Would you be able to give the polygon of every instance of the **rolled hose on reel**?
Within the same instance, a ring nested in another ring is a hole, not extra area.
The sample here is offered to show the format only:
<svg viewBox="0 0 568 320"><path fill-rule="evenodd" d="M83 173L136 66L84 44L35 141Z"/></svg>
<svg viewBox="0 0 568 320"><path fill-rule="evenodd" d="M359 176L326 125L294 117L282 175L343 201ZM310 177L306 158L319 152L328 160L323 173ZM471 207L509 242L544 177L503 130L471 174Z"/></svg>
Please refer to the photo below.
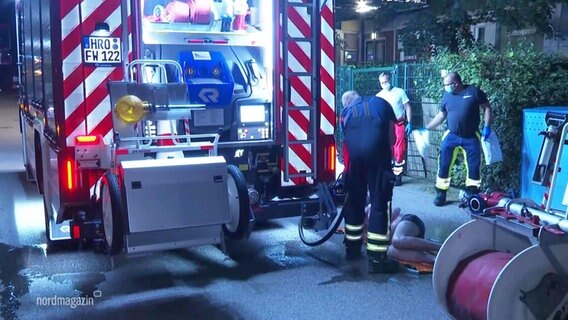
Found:
<svg viewBox="0 0 568 320"><path fill-rule="evenodd" d="M494 251L483 251L461 261L452 274L446 296L450 313L458 319L485 319L491 290L495 281L505 266L515 256L510 253Z"/></svg>
<svg viewBox="0 0 568 320"><path fill-rule="evenodd" d="M212 1L208 0L190 0L186 1L175 1L171 2L166 6L165 11L167 12L170 22L183 22L195 24L208 25L210 24L214 14Z"/></svg>
<svg viewBox="0 0 568 320"><path fill-rule="evenodd" d="M533 244L532 240L506 228L500 227L490 219L477 219L464 224L451 234L442 246L435 263L433 274L433 286L439 303L447 314L456 319L521 319L568 319L568 280L564 274L568 263L568 242L565 235L562 241L546 244Z"/></svg>

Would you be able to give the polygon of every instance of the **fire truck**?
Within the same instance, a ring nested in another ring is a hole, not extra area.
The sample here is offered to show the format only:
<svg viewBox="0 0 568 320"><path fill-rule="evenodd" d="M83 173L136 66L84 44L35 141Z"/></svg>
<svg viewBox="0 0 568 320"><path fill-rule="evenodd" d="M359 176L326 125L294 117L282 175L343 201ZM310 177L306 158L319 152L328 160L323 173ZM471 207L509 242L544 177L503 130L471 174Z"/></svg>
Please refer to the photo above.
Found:
<svg viewBox="0 0 568 320"><path fill-rule="evenodd" d="M19 101L24 161L28 179L35 181L44 199L47 247L66 241L93 241L112 254L132 254L209 244L223 244L224 238L239 239L248 237L255 221L301 216L300 230L332 230L340 218L334 203L335 163L334 1L320 0L112 0L98 1L76 0L16 0L16 8L20 87Z"/></svg>

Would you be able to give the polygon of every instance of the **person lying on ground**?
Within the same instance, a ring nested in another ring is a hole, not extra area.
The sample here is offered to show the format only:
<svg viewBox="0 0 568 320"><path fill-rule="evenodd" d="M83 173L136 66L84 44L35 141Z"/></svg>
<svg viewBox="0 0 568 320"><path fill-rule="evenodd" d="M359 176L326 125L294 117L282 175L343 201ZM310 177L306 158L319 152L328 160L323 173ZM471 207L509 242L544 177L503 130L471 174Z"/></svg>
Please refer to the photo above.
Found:
<svg viewBox="0 0 568 320"><path fill-rule="evenodd" d="M441 243L431 240L425 238L425 224L419 217L413 214L401 214L401 208L392 209L390 230L391 244L387 253L389 257L397 260L403 263L407 262L414 263L425 263L430 265L434 264L437 253L441 247ZM365 209L365 227L370 210L370 203ZM363 241L366 243L365 232Z"/></svg>
<svg viewBox="0 0 568 320"><path fill-rule="evenodd" d="M401 261L433 264L435 260L437 251L441 248L441 243L424 238L425 236L425 224L419 217L413 214L401 214L401 208L392 209L390 230L391 244L388 251L388 255L392 258ZM364 211L368 214L371 208L369 204Z"/></svg>
<svg viewBox="0 0 568 320"><path fill-rule="evenodd" d="M392 210L391 219L392 219L390 232L391 238L391 245L388 250L388 256L403 263L406 262L434 264L437 253L441 247L440 243L425 238L425 224L418 216L411 214L402 214L400 208L396 208Z"/></svg>

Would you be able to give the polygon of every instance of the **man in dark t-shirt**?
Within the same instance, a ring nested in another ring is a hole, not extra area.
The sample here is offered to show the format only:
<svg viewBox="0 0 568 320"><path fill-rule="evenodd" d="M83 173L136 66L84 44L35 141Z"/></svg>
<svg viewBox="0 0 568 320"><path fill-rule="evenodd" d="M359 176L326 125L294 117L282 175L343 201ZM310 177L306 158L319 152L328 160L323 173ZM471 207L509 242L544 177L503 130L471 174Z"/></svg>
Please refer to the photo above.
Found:
<svg viewBox="0 0 568 320"><path fill-rule="evenodd" d="M484 108L484 125L481 135L485 140L490 136L491 108L485 93L474 85L464 85L458 73L450 72L444 78L444 88L446 92L442 99L440 111L430 123L426 125L426 129L435 128L447 119L448 130L443 134L439 159L436 187L437 195L434 201L435 206L443 206L446 202L446 193L450 186L451 179L450 171L460 150L463 154L466 164L467 177L465 183L467 193L478 193L481 185L480 171L481 159L481 138L479 133L480 117L480 108Z"/></svg>
<svg viewBox="0 0 568 320"><path fill-rule="evenodd" d="M369 191L371 206L367 234L367 254L369 261L369 273L390 273L398 271L398 263L388 258L387 253L390 242L388 235L390 210L395 177L391 169L391 147L394 140L394 124L396 120L393 110L386 100L375 96L366 101L354 91L347 91L342 97L343 110L340 121L347 153L345 180L346 200L342 210L345 218L345 236L346 254L348 259L357 259L361 257L361 253L365 223L365 207L367 191Z"/></svg>

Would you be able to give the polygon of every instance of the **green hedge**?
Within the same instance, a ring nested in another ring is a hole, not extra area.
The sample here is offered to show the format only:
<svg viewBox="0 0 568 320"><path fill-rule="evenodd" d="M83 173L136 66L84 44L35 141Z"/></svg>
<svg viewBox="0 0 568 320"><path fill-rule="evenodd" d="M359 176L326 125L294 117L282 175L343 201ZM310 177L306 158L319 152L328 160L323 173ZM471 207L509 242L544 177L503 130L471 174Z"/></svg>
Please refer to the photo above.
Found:
<svg viewBox="0 0 568 320"><path fill-rule="evenodd" d="M475 84L486 93L491 103L493 114L492 128L499 137L505 161L489 166L482 166L483 189L496 190L519 190L520 181L522 136L522 109L539 106L568 106L568 58L540 53L531 44L523 43L515 46L511 45L503 51L499 52L488 46L480 44L464 49L457 55L442 50L424 70L431 72L432 68L438 70L438 75L441 70L455 71L459 73L466 84ZM437 77L424 78L415 84L422 96L440 100L442 95L442 77ZM464 166L457 166L454 170L454 182L462 182L458 187L463 186Z"/></svg>

